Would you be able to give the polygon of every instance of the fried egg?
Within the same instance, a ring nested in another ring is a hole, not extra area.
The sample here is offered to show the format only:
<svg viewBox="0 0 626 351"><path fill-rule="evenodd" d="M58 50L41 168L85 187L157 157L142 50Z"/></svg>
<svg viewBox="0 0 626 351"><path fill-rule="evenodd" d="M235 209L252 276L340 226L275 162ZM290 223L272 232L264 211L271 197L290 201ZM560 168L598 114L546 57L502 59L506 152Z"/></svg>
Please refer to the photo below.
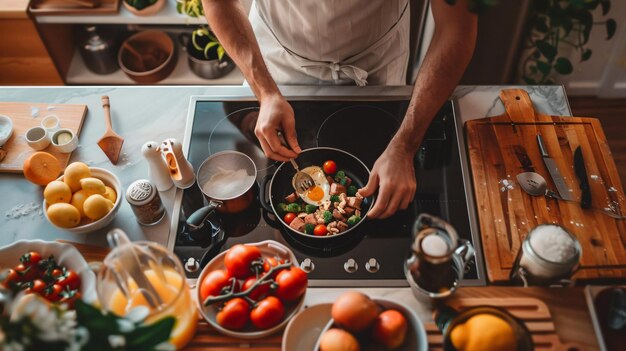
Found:
<svg viewBox="0 0 626 351"><path fill-rule="evenodd" d="M329 200L330 196L330 185L327 181L326 176L321 168L317 166L310 166L303 169L302 168L302 172L309 174L312 178L314 182L313 186L307 190L297 194L308 204L319 206L324 200Z"/></svg>

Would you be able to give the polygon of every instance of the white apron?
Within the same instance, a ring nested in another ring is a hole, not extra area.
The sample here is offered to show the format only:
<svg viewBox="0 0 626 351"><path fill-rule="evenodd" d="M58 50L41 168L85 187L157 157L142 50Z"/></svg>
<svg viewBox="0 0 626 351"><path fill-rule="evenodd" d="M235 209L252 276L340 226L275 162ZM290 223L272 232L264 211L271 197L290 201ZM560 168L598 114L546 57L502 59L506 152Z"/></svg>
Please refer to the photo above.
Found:
<svg viewBox="0 0 626 351"><path fill-rule="evenodd" d="M289 85L320 85L331 84L342 85L355 84L360 86L369 85L405 85L409 53L410 17L409 0L255 0L250 11L250 20L262 54L271 75L278 84Z"/></svg>

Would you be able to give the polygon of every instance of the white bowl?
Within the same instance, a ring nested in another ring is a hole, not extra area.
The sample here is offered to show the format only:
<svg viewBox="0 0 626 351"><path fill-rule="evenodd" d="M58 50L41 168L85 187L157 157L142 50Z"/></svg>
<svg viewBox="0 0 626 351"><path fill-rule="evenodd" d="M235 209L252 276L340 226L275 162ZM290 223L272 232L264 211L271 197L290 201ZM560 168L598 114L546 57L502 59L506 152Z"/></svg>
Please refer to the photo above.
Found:
<svg viewBox="0 0 626 351"><path fill-rule="evenodd" d="M3 146L13 134L13 123L10 117L4 115L0 115L0 146Z"/></svg>
<svg viewBox="0 0 626 351"><path fill-rule="evenodd" d="M317 342L322 333L332 327L331 318L332 303L315 305L310 307L297 314L289 323L283 335L282 346L282 351L299 350L311 350L316 351ZM394 309L400 312L406 319L408 324L407 333L404 342L396 351L428 351L428 345L427 335L423 324L416 313L408 307L400 303L381 298L372 298L376 303L384 309Z"/></svg>
<svg viewBox="0 0 626 351"><path fill-rule="evenodd" d="M250 325L241 331L236 331L224 328L216 322L216 315L218 311L215 306L203 306L200 294L200 287L196 291L199 310L203 318L213 327L222 334L238 338L247 339L253 339L265 337L273 334L284 328L289 321L302 307L305 299L306 291L297 302L285 303L285 316L282 322L272 328L264 330L259 330ZM282 259L288 260L297 266L297 261L295 256L291 250L285 246L273 240L268 240L256 243L247 243L244 245L257 246L264 256L276 256ZM212 271L225 268L223 261L227 251L224 251L211 260L204 268L198 278L198 286L200 286L206 275Z"/></svg>
<svg viewBox="0 0 626 351"><path fill-rule="evenodd" d="M110 224L120 207L123 196L121 184L120 180L111 172L105 169L94 167L89 167L92 176L97 178L103 181L105 185L114 189L117 195L116 201L110 212L102 218L98 220L71 228L65 228L56 225L49 220L46 209L47 209L47 204L44 198L43 203L44 215L51 224L60 229L75 233L87 233L99 230ZM57 180L63 181L64 176L60 176Z"/></svg>
<svg viewBox="0 0 626 351"><path fill-rule="evenodd" d="M30 251L35 251L40 253L43 258L47 258L51 255L53 255L57 263L77 272L81 279L80 293L82 300L88 303L92 303L97 300L96 287L96 278L95 274L90 268L88 264L80 253L73 245L69 244L39 240L21 240L0 248L0 267L2 270L16 266L20 263L20 257L24 254Z"/></svg>

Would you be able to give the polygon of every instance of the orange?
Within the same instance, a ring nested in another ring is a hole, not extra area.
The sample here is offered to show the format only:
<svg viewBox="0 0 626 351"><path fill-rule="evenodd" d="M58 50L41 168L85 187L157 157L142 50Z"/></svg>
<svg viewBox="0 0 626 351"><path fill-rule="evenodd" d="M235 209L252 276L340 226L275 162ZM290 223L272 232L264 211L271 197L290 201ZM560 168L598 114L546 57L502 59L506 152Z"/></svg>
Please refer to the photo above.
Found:
<svg viewBox="0 0 626 351"><path fill-rule="evenodd" d="M35 152L24 161L23 169L25 178L35 184L43 186L58 178L62 170L60 162L52 155L46 152Z"/></svg>

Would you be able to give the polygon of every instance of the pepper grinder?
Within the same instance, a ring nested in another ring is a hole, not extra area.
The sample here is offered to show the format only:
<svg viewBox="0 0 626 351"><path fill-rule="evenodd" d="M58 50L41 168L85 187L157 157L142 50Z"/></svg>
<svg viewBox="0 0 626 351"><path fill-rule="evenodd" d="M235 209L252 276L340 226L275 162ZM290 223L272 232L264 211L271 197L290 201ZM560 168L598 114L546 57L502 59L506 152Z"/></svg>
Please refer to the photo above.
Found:
<svg viewBox="0 0 626 351"><path fill-rule="evenodd" d="M169 175L175 186L181 189L185 189L191 187L195 181L195 175L193 167L183 154L182 145L179 141L173 138L169 138L162 142L160 149L169 171Z"/></svg>
<svg viewBox="0 0 626 351"><path fill-rule="evenodd" d="M169 175L169 170L167 165L164 160L157 142L149 141L144 144L141 149L143 156L147 159L149 166L149 175L152 182L156 187L158 191L165 191L169 189L174 185L172 180Z"/></svg>

